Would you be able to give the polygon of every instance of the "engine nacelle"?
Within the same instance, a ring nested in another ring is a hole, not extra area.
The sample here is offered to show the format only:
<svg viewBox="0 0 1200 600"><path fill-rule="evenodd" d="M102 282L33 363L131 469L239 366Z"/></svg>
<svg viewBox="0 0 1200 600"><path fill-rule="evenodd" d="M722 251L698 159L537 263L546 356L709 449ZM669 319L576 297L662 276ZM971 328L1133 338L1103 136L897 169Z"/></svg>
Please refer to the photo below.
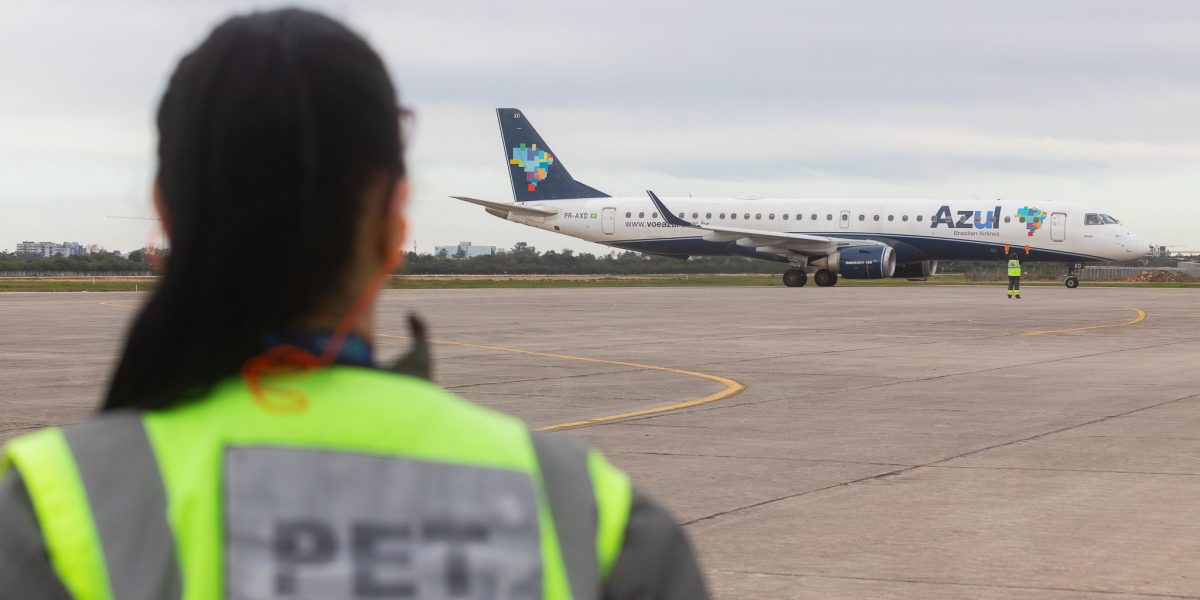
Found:
<svg viewBox="0 0 1200 600"><path fill-rule="evenodd" d="M809 263L813 266L825 268L847 279L875 279L891 277L896 269L895 253L891 247L884 245L864 245L846 247Z"/></svg>
<svg viewBox="0 0 1200 600"><path fill-rule="evenodd" d="M898 264L892 276L898 278L925 278L936 274L938 267L938 261L934 260L926 260L910 263Z"/></svg>

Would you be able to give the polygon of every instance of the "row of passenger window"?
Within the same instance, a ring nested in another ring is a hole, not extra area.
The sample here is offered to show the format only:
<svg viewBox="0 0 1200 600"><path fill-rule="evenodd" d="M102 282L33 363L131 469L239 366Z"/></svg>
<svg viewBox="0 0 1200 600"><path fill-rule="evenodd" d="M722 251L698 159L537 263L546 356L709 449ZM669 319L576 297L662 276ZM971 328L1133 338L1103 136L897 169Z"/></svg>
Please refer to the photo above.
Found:
<svg viewBox="0 0 1200 600"><path fill-rule="evenodd" d="M728 213L728 220L735 220L739 218L738 213ZM753 213L753 219L762 221L763 213ZM694 220L700 218L700 213L692 211L690 218ZM802 213L796 213L793 218L798 221L803 220L804 216ZM767 220L776 220L776 213L767 213ZM828 213L824 216L826 221L832 221L834 217L833 213ZM819 214L812 213L809 220L815 221L819 220ZM745 220L751 220L751 213L743 213L741 217ZM901 215L899 219L903 222L909 222L909 215ZM858 214L858 221L866 221L867 214ZM887 215L887 222L895 221L897 215ZM781 220L789 220L790 214L784 213L780 215ZM725 220L727 217L727 213L718 213L718 219ZM704 219L712 219L714 214L710 212L704 214ZM685 219L689 219L687 212L680 212L679 217ZM881 220L881 215L872 215L872 220L877 222ZM923 222L923 215L917 215L914 219L918 222ZM849 220L849 214L841 214L842 221ZM658 212L652 212L650 218L658 218ZM646 213L638 212L638 218L645 218ZM1011 217L1004 217L1005 224L1011 222ZM632 212L626 212L626 218L632 218Z"/></svg>

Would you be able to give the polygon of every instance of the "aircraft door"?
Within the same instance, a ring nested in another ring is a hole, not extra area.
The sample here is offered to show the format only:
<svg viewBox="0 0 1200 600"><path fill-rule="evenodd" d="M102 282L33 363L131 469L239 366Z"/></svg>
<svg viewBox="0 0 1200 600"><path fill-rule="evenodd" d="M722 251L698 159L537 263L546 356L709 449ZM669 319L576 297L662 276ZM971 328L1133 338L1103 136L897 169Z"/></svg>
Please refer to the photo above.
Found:
<svg viewBox="0 0 1200 600"><path fill-rule="evenodd" d="M602 232L606 235L611 235L615 234L615 227L616 209L613 207L605 207L602 211Z"/></svg>
<svg viewBox="0 0 1200 600"><path fill-rule="evenodd" d="M840 228L844 229L848 229L850 224L850 211L841 211L839 222Z"/></svg>
<svg viewBox="0 0 1200 600"><path fill-rule="evenodd" d="M1053 242L1061 242L1065 241L1066 217L1065 213L1056 212L1051 214L1051 238Z"/></svg>

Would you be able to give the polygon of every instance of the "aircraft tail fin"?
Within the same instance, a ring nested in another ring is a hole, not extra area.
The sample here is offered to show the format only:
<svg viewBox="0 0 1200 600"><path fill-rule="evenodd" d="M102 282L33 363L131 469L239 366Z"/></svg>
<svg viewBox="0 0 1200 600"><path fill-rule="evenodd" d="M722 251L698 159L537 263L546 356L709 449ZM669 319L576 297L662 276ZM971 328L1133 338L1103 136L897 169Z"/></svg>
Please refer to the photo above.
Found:
<svg viewBox="0 0 1200 600"><path fill-rule="evenodd" d="M573 179L560 159L555 155L518 108L498 108L497 112L514 198L518 202L581 198L600 198L608 195Z"/></svg>

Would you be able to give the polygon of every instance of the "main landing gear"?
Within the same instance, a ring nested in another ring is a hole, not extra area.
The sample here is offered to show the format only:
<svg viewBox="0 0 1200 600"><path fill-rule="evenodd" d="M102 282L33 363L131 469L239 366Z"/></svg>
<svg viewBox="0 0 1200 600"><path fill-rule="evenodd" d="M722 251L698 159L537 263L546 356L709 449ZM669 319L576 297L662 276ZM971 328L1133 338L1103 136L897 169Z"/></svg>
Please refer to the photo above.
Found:
<svg viewBox="0 0 1200 600"><path fill-rule="evenodd" d="M1078 272L1082 267L1082 263L1069 263L1067 266L1067 273L1064 280L1065 286L1070 289L1075 289L1079 286Z"/></svg>
<svg viewBox="0 0 1200 600"><path fill-rule="evenodd" d="M786 270L782 275L783 282L786 287L801 287L805 286L808 280L808 275L804 269L794 267ZM813 277L817 285L821 287L829 287L835 285L838 280L838 275L827 269L820 269L815 272Z"/></svg>
<svg viewBox="0 0 1200 600"><path fill-rule="evenodd" d="M788 268L783 274L783 282L786 287L803 287L807 282L808 277L806 272L802 269L798 268Z"/></svg>
<svg viewBox="0 0 1200 600"><path fill-rule="evenodd" d="M837 274L827 269L819 269L814 275L814 279L816 284L821 287L830 287L836 285L838 278Z"/></svg>

